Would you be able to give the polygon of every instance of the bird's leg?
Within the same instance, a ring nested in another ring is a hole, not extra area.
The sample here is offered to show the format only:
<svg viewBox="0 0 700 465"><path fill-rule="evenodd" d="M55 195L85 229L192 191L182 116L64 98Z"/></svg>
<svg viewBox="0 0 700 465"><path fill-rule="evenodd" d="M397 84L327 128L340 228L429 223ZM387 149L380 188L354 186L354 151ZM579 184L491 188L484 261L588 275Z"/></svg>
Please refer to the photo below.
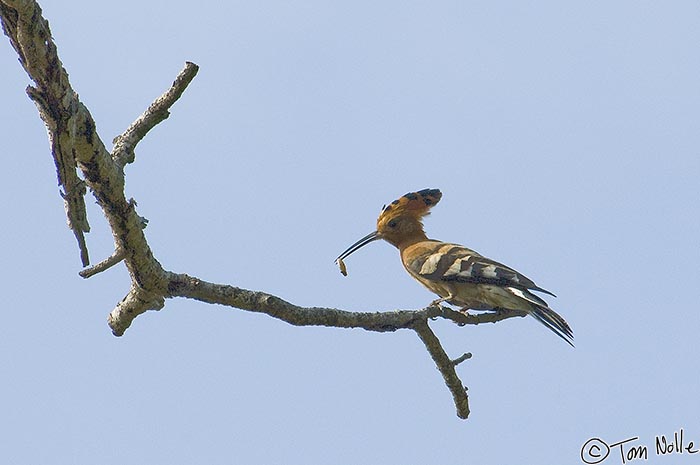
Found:
<svg viewBox="0 0 700 465"><path fill-rule="evenodd" d="M452 297L451 295L448 296L443 298L437 299L431 302L429 306L438 306L443 302L449 301Z"/></svg>
<svg viewBox="0 0 700 465"><path fill-rule="evenodd" d="M451 292L448 296L438 299L431 302L430 306L436 306L440 308L442 313L443 317L451 320L460 326L464 326L466 323L458 319L460 318L455 316L461 314L461 315L468 316L467 312L469 309L468 305L458 310L454 310L449 307L439 305L443 302L447 302L450 305L455 297ZM430 319L434 320L438 318L435 317Z"/></svg>
<svg viewBox="0 0 700 465"><path fill-rule="evenodd" d="M470 308L469 306L465 306L459 309L460 314L461 313L465 315L467 315Z"/></svg>
<svg viewBox="0 0 700 465"><path fill-rule="evenodd" d="M458 310L454 310L448 307L440 307L442 311L442 316L452 321L459 326L463 326L467 324L465 318L470 317L467 313L470 307L464 307Z"/></svg>
<svg viewBox="0 0 700 465"><path fill-rule="evenodd" d="M433 301L429 304L430 307L435 306L437 306L441 308L443 312L443 314L446 309L446 308L441 306L440 304L444 302L448 302L454 297L451 293L446 297L440 298ZM436 320L438 318L433 316L432 320Z"/></svg>

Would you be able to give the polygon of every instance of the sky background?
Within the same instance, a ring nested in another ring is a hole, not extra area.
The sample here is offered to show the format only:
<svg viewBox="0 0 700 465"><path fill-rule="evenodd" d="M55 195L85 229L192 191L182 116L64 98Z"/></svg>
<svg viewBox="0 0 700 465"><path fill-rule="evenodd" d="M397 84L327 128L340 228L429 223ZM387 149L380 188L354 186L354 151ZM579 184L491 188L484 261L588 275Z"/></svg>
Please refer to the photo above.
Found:
<svg viewBox="0 0 700 465"><path fill-rule="evenodd" d="M699 305L700 271L700 4L696 1L487 1L362 1L102 2L45 0L41 3L73 86L92 113L106 147L169 85L187 60L199 64L200 72L171 113L138 147L135 163L127 167L126 195L137 200L151 248L165 269L274 294L302 306L325 306L357 311L424 308L435 297L405 274L395 248L376 242L347 259L349 277L342 277L332 260L350 244L373 230L381 206L412 190L440 187L444 198L425 222L429 237L460 243L519 270L559 296L547 300L575 329L575 350L531 318L460 328L445 320L430 323L451 356L473 353L457 370L470 392L471 417L459 421L447 388L415 332L379 334L358 330L294 327L264 315L185 300L167 300L165 309L140 316L122 338L111 336L106 316L128 291L130 280L123 264L88 280L81 279L78 248L66 222L44 126L23 90L29 82L5 36L0 47L0 135L4 165L1 287L4 299L0 340L0 455L7 464L329 464L428 464L581 463L580 448L594 436L610 444L638 436L633 445L648 447L648 463L698 464L700 454L657 457L653 439L679 430L700 449ZM112 235L90 196L88 246L94 264L113 252ZM618 446L603 463L622 463Z"/></svg>

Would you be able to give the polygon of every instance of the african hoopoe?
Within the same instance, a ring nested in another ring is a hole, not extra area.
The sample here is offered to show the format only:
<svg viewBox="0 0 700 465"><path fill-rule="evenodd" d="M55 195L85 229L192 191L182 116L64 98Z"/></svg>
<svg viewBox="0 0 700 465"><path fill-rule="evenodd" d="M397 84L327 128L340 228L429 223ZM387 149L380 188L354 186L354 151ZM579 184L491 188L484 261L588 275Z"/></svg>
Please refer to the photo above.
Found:
<svg viewBox="0 0 700 465"><path fill-rule="evenodd" d="M373 241L383 239L399 249L403 265L410 275L441 298L434 301L431 305L446 302L460 307L465 313L468 309L483 310L494 310L505 309L526 311L572 346L573 333L566 321L549 307L547 303L529 290L539 291L554 296L551 292L537 286L533 281L509 267L480 255L474 251L459 245L428 239L423 229L421 218L429 214L429 209L440 201L442 194L438 189L426 189L413 193L408 193L384 207L377 220L377 229L361 239L344 251L336 260L345 275L345 266L342 260L356 250Z"/></svg>

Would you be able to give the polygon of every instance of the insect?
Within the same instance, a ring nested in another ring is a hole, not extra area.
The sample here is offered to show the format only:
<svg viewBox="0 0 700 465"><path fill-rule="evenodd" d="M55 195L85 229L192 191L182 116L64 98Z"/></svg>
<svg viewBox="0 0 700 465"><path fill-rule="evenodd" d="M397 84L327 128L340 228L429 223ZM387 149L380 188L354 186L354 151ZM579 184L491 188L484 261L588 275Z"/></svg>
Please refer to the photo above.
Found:
<svg viewBox="0 0 700 465"><path fill-rule="evenodd" d="M470 309L488 311L497 311L502 309L526 311L573 347L573 333L568 323L531 290L555 296L550 292L538 286L529 278L509 267L458 244L448 243L426 238L421 218L429 214L431 208L440 201L442 194L439 189L425 189L420 191L408 193L384 207L378 217L376 230L356 242L345 250L336 260L343 275L348 274L343 259L370 242L382 239L398 248L403 266L411 276L440 297L430 304L435 305L445 302L460 307L460 311L466 312Z"/></svg>
<svg viewBox="0 0 700 465"><path fill-rule="evenodd" d="M339 267L340 271L343 276L347 276L347 270L346 266L344 262L341 258L338 258L336 261Z"/></svg>

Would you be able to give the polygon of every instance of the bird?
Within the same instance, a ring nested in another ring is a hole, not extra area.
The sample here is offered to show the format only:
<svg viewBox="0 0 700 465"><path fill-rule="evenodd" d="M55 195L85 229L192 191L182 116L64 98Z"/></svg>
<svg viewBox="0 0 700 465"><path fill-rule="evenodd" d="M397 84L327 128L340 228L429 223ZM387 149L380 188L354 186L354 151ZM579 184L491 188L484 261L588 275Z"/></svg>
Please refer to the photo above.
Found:
<svg viewBox="0 0 700 465"><path fill-rule="evenodd" d="M464 246L430 239L426 236L422 220L443 196L439 189L425 189L415 192L410 192L383 207L377 221L376 230L357 241L340 254L336 260L343 275L347 274L344 259L357 250L374 241L382 239L399 249L402 263L408 274L440 298L432 301L431 306L445 302L458 307L465 313L469 310L486 311L516 310L526 312L552 331L573 347L573 332L567 322L533 291L556 297L553 293L536 285L533 281L514 269L484 256Z"/></svg>

